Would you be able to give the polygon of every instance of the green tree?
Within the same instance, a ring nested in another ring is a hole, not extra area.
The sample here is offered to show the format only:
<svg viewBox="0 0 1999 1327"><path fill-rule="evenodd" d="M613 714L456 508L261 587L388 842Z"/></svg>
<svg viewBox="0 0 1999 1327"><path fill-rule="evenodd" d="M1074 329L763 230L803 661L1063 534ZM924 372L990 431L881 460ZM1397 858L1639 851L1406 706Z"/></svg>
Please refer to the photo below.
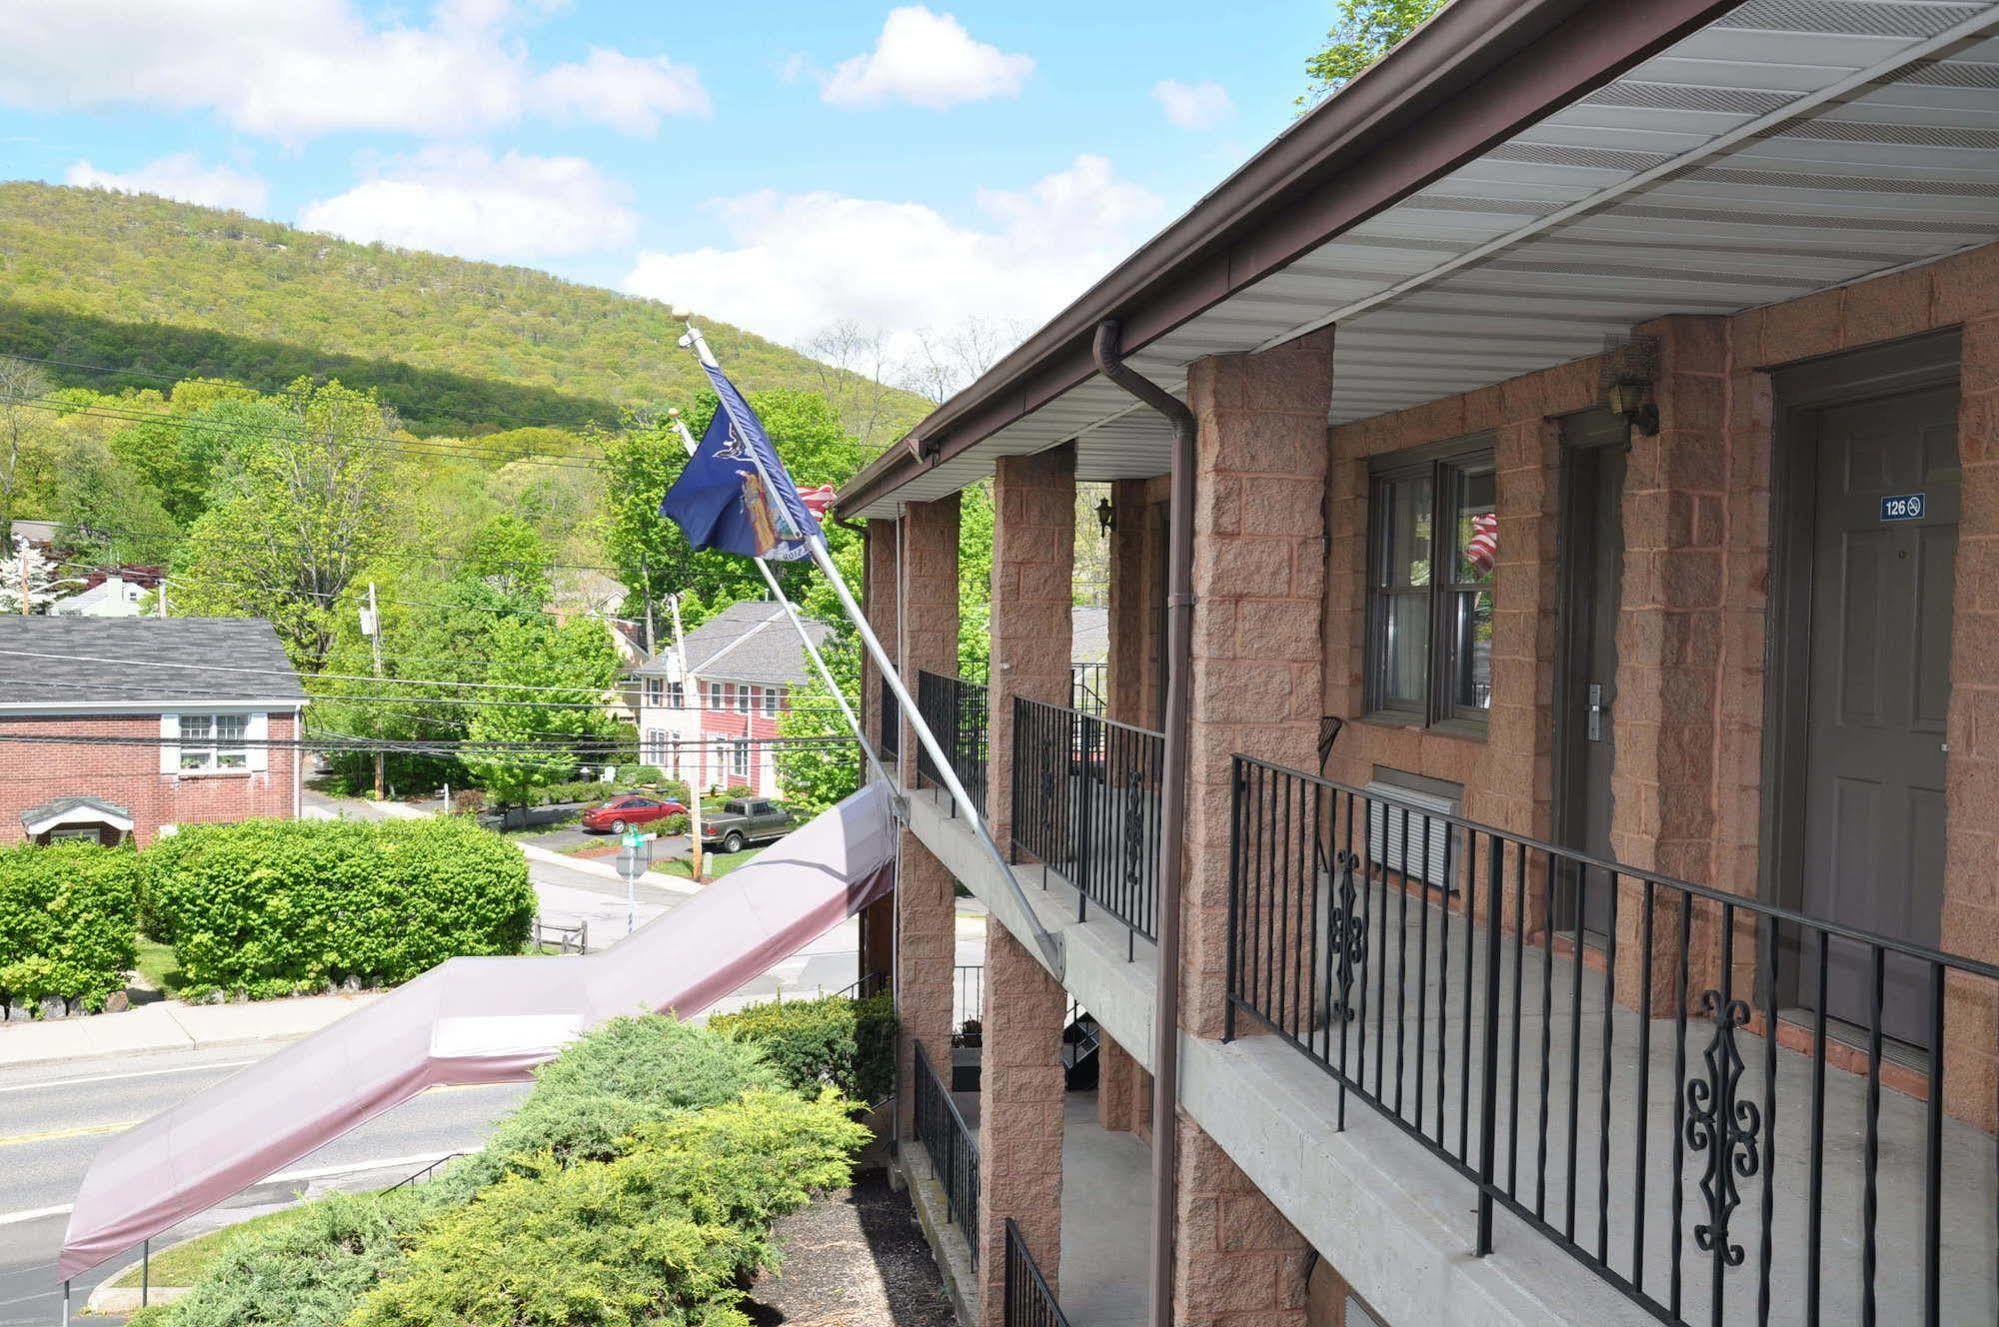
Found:
<svg viewBox="0 0 1999 1327"><path fill-rule="evenodd" d="M990 648L990 611L995 515L990 481L983 481L962 491L959 542L959 639L958 662L961 677L969 681L984 682L988 675Z"/></svg>
<svg viewBox="0 0 1999 1327"><path fill-rule="evenodd" d="M486 682L500 686L480 692L467 735L474 743L519 744L520 750L480 752L465 760L493 800L504 806L524 803L535 789L572 778L580 756L563 742L616 737L617 725L602 705L618 674L618 657L604 623L584 618L557 625L547 619L496 619L489 637Z"/></svg>
<svg viewBox="0 0 1999 1327"><path fill-rule="evenodd" d="M1338 0L1334 26L1328 33L1328 45L1307 59L1308 88L1296 101L1301 108L1309 108L1341 89L1444 6L1449 0Z"/></svg>
<svg viewBox="0 0 1999 1327"><path fill-rule="evenodd" d="M301 377L273 400L273 430L240 439L233 453L239 463L217 488L214 502L195 523L178 554L170 602L180 614L269 617L295 663L309 672L319 672L335 637L334 618L359 569L394 547L403 532L403 461L380 443L388 425L374 396L330 382L321 386Z"/></svg>

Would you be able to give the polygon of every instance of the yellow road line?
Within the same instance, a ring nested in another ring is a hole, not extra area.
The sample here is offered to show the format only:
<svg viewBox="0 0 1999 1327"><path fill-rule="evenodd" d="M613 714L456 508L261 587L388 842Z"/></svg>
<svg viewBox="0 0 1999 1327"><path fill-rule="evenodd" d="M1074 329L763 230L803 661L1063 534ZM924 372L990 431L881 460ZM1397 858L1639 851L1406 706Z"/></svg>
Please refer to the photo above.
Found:
<svg viewBox="0 0 1999 1327"><path fill-rule="evenodd" d="M80 1126L7 1136L0 1136L0 1147L4 1147L120 1132L132 1127L141 1121L135 1120Z"/></svg>

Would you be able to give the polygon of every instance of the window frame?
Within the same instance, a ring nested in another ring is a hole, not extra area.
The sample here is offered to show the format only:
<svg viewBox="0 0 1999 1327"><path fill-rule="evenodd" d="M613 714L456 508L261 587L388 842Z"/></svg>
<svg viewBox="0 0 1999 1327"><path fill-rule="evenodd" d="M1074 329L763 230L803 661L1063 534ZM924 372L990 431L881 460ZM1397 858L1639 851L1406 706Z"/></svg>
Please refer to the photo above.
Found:
<svg viewBox="0 0 1999 1327"><path fill-rule="evenodd" d="M1481 591L1491 595L1496 608L1496 573L1482 582L1443 579L1456 571L1458 523L1462 510L1465 478L1486 471L1495 475L1494 513L1498 513L1494 436L1487 432L1375 456L1369 459L1367 558L1363 585L1364 647L1364 701L1367 721L1438 730L1483 739L1489 728L1490 696L1485 709L1457 704L1452 691L1453 607L1459 595ZM1388 612L1397 597L1414 597L1414 589L1389 585L1389 493L1394 485L1421 480L1429 482L1428 575L1420 588L1428 633L1424 648L1420 706L1387 698Z"/></svg>
<svg viewBox="0 0 1999 1327"><path fill-rule="evenodd" d="M252 716L246 712L226 711L181 712L176 718L176 773L183 776L249 774L253 768L249 744L252 727ZM232 721L242 729L231 739L225 739L222 730L223 721ZM190 738L187 727L191 721L202 724L206 731L198 737Z"/></svg>

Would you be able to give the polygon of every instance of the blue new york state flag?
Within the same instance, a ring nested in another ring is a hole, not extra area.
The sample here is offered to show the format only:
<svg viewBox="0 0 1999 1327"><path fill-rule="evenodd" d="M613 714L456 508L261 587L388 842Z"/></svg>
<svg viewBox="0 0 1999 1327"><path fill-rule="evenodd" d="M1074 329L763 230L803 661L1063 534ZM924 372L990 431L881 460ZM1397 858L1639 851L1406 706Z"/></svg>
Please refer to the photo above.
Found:
<svg viewBox="0 0 1999 1327"><path fill-rule="evenodd" d="M675 522L695 549L715 549L764 559L795 560L809 555L807 539L819 529L750 405L717 367L703 366L720 399L718 409L682 472L661 503L661 514Z"/></svg>

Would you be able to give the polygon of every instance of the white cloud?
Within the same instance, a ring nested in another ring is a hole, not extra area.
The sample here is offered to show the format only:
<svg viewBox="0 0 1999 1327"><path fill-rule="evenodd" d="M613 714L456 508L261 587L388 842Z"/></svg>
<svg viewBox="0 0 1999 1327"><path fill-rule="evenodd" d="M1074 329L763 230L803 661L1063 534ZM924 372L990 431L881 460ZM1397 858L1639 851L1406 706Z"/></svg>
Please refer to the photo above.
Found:
<svg viewBox="0 0 1999 1327"><path fill-rule="evenodd" d="M613 50L593 47L586 61L561 64L538 76L534 86L535 102L557 115L599 122L632 136L656 135L663 115L710 115L713 107L696 71L690 66L676 64L665 57L635 58Z"/></svg>
<svg viewBox="0 0 1999 1327"><path fill-rule="evenodd" d="M1179 128L1190 130L1204 130L1214 127L1235 113L1235 107L1225 88L1211 79L1192 84L1165 78L1154 85L1152 95L1162 108L1168 120Z"/></svg>
<svg viewBox="0 0 1999 1327"><path fill-rule="evenodd" d="M841 62L823 84L822 100L840 107L870 107L898 99L931 109L945 109L958 104L992 98L1017 96L1036 65L1028 55L1004 52L992 45L974 40L955 16L935 13L920 4L891 10L873 51Z"/></svg>
<svg viewBox="0 0 1999 1327"><path fill-rule="evenodd" d="M602 251L631 243L638 227L626 190L580 158L531 156L510 152L497 158L479 149L438 147L388 162L373 177L342 194L309 204L299 213L299 225L361 242L379 242L493 261L515 261Z"/></svg>
<svg viewBox="0 0 1999 1327"><path fill-rule="evenodd" d="M370 130L441 136L476 132L512 123L529 110L550 108L648 132L658 114L682 110L691 69L604 52L625 66L613 71L613 87L589 99L566 92L576 65L535 73L518 29L532 14L508 0L443 0L424 24L369 20L353 0L208 0L65 0L58 4L0 4L0 103L34 109L76 109L116 104L213 112L239 130L292 143L335 131Z"/></svg>
<svg viewBox="0 0 1999 1327"><path fill-rule="evenodd" d="M1023 191L982 190L977 201L989 224L962 226L923 204L862 199L824 192L788 195L765 191L714 202L730 236L730 245L680 252L643 251L623 284L628 292L688 306L786 343L798 344L843 319L886 331L894 354L908 355L918 328L953 328L975 317L1001 325L1038 325L1121 258L1159 216L1160 201L1141 187L1119 178L1105 158L1085 156Z"/></svg>
<svg viewBox="0 0 1999 1327"><path fill-rule="evenodd" d="M85 158L70 166L63 179L68 185L150 194L186 202L253 213L262 212L268 200L268 187L259 177L224 166L205 166L194 153L177 153L154 160L126 173L100 170Z"/></svg>

